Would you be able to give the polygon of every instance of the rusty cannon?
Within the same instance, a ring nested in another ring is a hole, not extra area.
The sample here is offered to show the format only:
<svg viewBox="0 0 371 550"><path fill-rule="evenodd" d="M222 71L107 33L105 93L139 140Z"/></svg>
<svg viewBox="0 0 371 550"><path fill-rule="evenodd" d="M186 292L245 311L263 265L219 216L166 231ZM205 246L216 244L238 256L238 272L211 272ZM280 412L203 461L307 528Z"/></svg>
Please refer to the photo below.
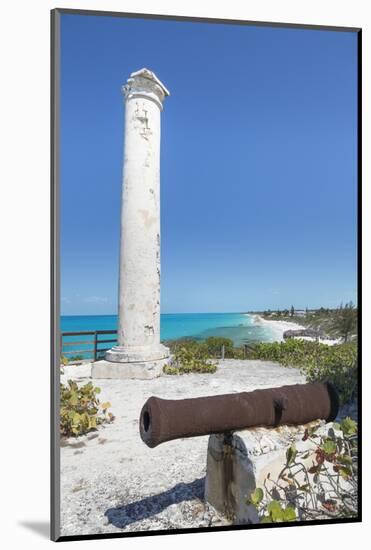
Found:
<svg viewBox="0 0 371 550"><path fill-rule="evenodd" d="M335 388L329 383L307 383L309 384L288 385L276 388L260 389L249 392L176 400L169 400L156 397L150 397L143 406L140 417L140 434L143 441L147 446L153 448L165 442L177 439L223 433L229 433L250 428L261 427L273 428L283 425L300 425L319 419L323 419L329 422L336 418L339 406L339 400Z"/></svg>

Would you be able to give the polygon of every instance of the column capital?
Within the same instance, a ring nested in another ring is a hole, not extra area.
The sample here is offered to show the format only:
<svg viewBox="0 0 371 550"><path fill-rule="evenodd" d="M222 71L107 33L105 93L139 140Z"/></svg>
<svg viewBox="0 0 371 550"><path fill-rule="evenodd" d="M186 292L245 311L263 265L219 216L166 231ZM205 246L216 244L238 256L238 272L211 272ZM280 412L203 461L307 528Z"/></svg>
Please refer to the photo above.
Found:
<svg viewBox="0 0 371 550"><path fill-rule="evenodd" d="M145 68L132 73L128 79L126 84L122 86L122 92L126 100L136 97L144 97L152 100L162 109L163 102L165 98L171 94L164 85L153 72Z"/></svg>

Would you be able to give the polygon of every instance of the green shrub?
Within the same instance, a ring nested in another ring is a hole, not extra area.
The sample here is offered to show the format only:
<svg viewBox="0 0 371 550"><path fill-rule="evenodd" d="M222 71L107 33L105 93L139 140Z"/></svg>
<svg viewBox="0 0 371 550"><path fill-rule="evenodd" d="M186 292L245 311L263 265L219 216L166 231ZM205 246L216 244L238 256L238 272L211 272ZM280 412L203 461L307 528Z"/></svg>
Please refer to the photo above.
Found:
<svg viewBox="0 0 371 550"><path fill-rule="evenodd" d="M171 365L165 365L163 371L167 374L180 374L196 372L199 373L214 373L218 367L209 360L209 354L206 346L201 341L201 343L194 341L188 341L179 343L173 347L173 355Z"/></svg>
<svg viewBox="0 0 371 550"><path fill-rule="evenodd" d="M239 359L241 360L246 359L250 358L249 357L245 352L244 348L233 348L233 353L232 357L235 359Z"/></svg>
<svg viewBox="0 0 371 550"><path fill-rule="evenodd" d="M81 435L97 428L98 425L104 422L112 422L114 419L113 413L106 411L112 406L107 402L101 404L97 396L101 391L99 387L94 387L91 382L79 387L76 382L69 379L67 385L60 384L60 429L61 435L68 437Z"/></svg>
<svg viewBox="0 0 371 550"><path fill-rule="evenodd" d="M339 394L341 405L356 398L357 392L358 365L357 356L357 346L355 342L330 346L315 342L291 339L284 342L276 343L261 343L256 345L251 358L265 360L276 361L287 367L299 367L309 382L319 381L324 382L331 382L336 388Z"/></svg>
<svg viewBox="0 0 371 550"><path fill-rule="evenodd" d="M195 343L199 345L200 341L195 339L196 338L189 337L180 338L180 339L165 341L163 343L164 345L169 348L172 353L173 353L176 348L181 346L184 345L188 346L187 345Z"/></svg>
<svg viewBox="0 0 371 550"><path fill-rule="evenodd" d="M208 373L213 374L217 369L216 364L206 363L201 364L199 361L197 364L189 364L185 366L175 367L170 365L166 365L162 368L164 373L170 375L175 375L191 373Z"/></svg>
<svg viewBox="0 0 371 550"><path fill-rule="evenodd" d="M77 355L75 356L71 356L68 361L70 363L80 361L81 361L85 358L81 355Z"/></svg>
<svg viewBox="0 0 371 550"><path fill-rule="evenodd" d="M233 358L234 356L233 342L231 339L223 337L208 337L203 343L208 354L213 357L220 357L222 352L222 346L224 345L225 358Z"/></svg>
<svg viewBox="0 0 371 550"><path fill-rule="evenodd" d="M290 339L284 342L264 343L259 343L254 346L254 350L251 355L252 358L279 362L285 366L299 366L307 357L314 355L318 356L323 351L327 350L329 346L310 341L295 339Z"/></svg>
<svg viewBox="0 0 371 550"><path fill-rule="evenodd" d="M349 343L330 347L325 352L324 349L319 357L313 355L308 358L302 368L308 382L321 381L323 382L328 381L332 383L338 391L341 404L351 401L357 396L358 380L358 372L357 347L355 343Z"/></svg>
<svg viewBox="0 0 371 550"><path fill-rule="evenodd" d="M175 375L180 374L180 372L179 368L175 367L170 364L168 364L163 367L163 372L166 374L171 375Z"/></svg>
<svg viewBox="0 0 371 550"><path fill-rule="evenodd" d="M69 365L68 364L68 360L66 356L62 355L61 356L61 357L60 361L63 366Z"/></svg>
<svg viewBox="0 0 371 550"><path fill-rule="evenodd" d="M190 337L185 337L177 340L164 341L163 343L170 349L171 353L183 346L187 348L197 348L203 351L208 358L217 358L221 357L222 347L224 344L225 350L225 358L246 359L244 348L235 348L232 339L221 337L209 337L205 340L200 340Z"/></svg>
<svg viewBox="0 0 371 550"><path fill-rule="evenodd" d="M281 362L283 355L280 342L275 342L273 343L259 343L254 346L254 351L249 353L249 358Z"/></svg>

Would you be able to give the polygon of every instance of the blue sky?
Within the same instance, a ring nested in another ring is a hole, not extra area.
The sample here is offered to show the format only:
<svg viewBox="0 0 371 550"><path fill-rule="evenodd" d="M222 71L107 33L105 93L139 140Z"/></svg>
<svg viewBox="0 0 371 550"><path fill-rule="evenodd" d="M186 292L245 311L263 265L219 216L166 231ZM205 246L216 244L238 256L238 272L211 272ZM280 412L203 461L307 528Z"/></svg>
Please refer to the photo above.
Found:
<svg viewBox="0 0 371 550"><path fill-rule="evenodd" d="M131 72L146 67L154 71L170 91L162 116L161 171L161 244L162 267L161 312L215 312L300 307L334 306L356 298L357 70L357 33L86 16L62 14L61 33L61 302L62 314L101 314L117 312L119 229L123 142L124 106L120 88Z"/></svg>

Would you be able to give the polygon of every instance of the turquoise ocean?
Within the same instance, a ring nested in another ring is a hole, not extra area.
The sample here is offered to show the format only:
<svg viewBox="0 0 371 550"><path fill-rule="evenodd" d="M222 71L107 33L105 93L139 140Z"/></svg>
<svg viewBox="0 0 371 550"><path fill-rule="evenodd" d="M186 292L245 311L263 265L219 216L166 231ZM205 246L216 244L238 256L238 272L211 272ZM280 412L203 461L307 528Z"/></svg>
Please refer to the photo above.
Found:
<svg viewBox="0 0 371 550"><path fill-rule="evenodd" d="M178 313L174 314L161 314L161 340L165 341L188 337L203 340L210 336L220 336L232 339L236 347L255 342L270 342L274 340L274 335L271 328L254 323L253 316L242 313ZM117 315L75 315L71 316L61 316L61 332L71 332L105 330L116 330L118 323ZM92 346L82 344L67 346L69 352L84 350ZM85 339L80 336L65 336L63 342L81 342ZM98 348L111 347L114 343L98 345ZM115 335L107 335L105 338L113 339ZM104 339L104 335L99 338ZM91 336L86 338L91 339Z"/></svg>

